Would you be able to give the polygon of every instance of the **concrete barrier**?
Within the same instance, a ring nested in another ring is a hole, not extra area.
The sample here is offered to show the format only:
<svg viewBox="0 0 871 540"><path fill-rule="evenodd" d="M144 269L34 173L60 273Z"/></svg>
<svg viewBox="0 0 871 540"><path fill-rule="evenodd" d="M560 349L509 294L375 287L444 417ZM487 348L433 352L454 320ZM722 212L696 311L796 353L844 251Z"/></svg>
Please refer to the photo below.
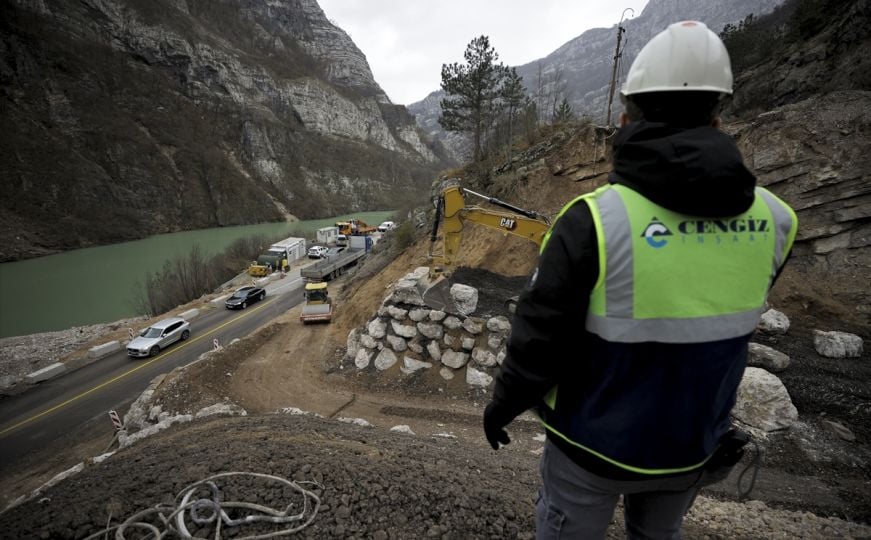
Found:
<svg viewBox="0 0 871 540"><path fill-rule="evenodd" d="M263 287L271 281L271 279L269 276L265 277L254 280L255 285L259 287Z"/></svg>
<svg viewBox="0 0 871 540"><path fill-rule="evenodd" d="M195 308L182 313L178 316L188 321L189 321L195 318L200 315L200 310Z"/></svg>
<svg viewBox="0 0 871 540"><path fill-rule="evenodd" d="M210 301L210 304L217 306L223 306L225 301L232 295L227 294L229 295L224 295L216 298Z"/></svg>
<svg viewBox="0 0 871 540"><path fill-rule="evenodd" d="M67 371L67 369L65 365L61 363L55 363L35 372L33 372L25 376L25 380L29 383L35 383L47 380L59 375Z"/></svg>
<svg viewBox="0 0 871 540"><path fill-rule="evenodd" d="M93 347L89 351L89 357L93 359L97 359L108 355L121 349L121 345L119 341L113 341L106 343Z"/></svg>

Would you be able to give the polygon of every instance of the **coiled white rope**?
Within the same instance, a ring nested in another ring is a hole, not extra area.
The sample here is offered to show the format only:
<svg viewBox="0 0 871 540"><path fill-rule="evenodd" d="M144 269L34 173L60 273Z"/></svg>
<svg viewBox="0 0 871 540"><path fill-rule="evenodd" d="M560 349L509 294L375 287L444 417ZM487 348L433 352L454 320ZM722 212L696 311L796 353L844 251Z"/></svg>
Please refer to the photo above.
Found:
<svg viewBox="0 0 871 540"><path fill-rule="evenodd" d="M295 482L276 476L250 472L229 472L215 475L185 487L176 497L174 505L163 503L136 513L120 524L88 536L85 540L97 539L114 531L116 540L125 540L127 529L144 529L151 533L144 538L162 539L168 535L189 539L194 538L188 530L188 520L199 526L214 524L214 540L221 540L221 526L232 527L255 523L296 524L290 528L263 534L241 537L236 540L249 540L273 538L293 534L309 526L316 517L320 504L320 498L313 492L306 489L300 485L312 485L323 488L319 483L312 481ZM282 511L255 503L221 501L221 491L215 481L222 478L248 476L278 483L302 495L303 501L301 511L291 513L296 503L290 502ZM233 520L224 509L244 509L252 512ZM163 525L163 529L144 520L155 514ZM197 491L209 490L209 497L197 497Z"/></svg>

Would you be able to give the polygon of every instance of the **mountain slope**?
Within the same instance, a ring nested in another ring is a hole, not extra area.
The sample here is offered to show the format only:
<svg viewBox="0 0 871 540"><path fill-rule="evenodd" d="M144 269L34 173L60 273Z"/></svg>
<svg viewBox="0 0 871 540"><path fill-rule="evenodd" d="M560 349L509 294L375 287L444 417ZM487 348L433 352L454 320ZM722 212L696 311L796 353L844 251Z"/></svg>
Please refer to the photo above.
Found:
<svg viewBox="0 0 871 540"><path fill-rule="evenodd" d="M616 44L616 31L616 27L590 29L568 42L546 57L517 67L517 71L523 78L528 95L532 96L544 118L549 118L551 112L565 95L577 116L588 116L597 123L605 123L609 87ZM769 12L784 0L737 0L728 2L679 0L650 0L641 14L622 23L626 30L623 39L623 52L618 77L625 74L637 54L646 42L673 22L690 19L703 21L715 32L721 31L725 24L740 21L750 14L758 15ZM450 148L456 157L462 157L462 143L449 139L438 123L441 92L436 91L422 101L408 106L421 128ZM621 109L616 91L611 115L613 121ZM620 9L615 8L615 18Z"/></svg>
<svg viewBox="0 0 871 540"><path fill-rule="evenodd" d="M373 78L364 56L343 31L330 23L314 0L187 2L183 0L85 0L81 2L21 1L6 4L0 24L0 117L4 126L0 141L6 151L0 159L0 261L178 230L288 219L319 217L360 210L394 208L412 199L440 167L440 159L424 139L404 107L392 104Z"/></svg>

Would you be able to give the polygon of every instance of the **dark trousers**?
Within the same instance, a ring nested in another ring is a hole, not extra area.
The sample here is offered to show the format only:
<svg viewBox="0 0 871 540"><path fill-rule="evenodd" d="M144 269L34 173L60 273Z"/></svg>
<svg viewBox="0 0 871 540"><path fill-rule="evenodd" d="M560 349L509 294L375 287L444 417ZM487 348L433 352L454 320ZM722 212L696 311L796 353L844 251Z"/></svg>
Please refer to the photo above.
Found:
<svg viewBox="0 0 871 540"><path fill-rule="evenodd" d="M538 540L569 539L597 539L604 538L620 496L624 498L624 515L627 537L631 539L679 539L683 517L693 503L698 491L700 472L680 476L634 481L611 480L592 474L571 461L558 447L547 440L540 464L542 483L537 504L537 536Z"/></svg>

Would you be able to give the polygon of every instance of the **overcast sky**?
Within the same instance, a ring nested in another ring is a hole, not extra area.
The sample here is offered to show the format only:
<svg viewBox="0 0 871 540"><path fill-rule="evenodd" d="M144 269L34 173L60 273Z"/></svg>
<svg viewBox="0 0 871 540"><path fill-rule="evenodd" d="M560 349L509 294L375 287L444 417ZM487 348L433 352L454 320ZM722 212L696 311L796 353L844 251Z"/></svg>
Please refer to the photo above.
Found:
<svg viewBox="0 0 871 540"><path fill-rule="evenodd" d="M605 0L441 0L437 2L420 0L317 0L327 17L347 32L366 56L375 78L394 103L407 105L421 100L432 91L439 89L442 63L463 62L463 54L468 43L477 36L487 35L503 63L510 66L517 66L544 57L589 28L609 28L619 21L624 8L633 8L638 17L648 0L628 0L618 3Z"/></svg>

